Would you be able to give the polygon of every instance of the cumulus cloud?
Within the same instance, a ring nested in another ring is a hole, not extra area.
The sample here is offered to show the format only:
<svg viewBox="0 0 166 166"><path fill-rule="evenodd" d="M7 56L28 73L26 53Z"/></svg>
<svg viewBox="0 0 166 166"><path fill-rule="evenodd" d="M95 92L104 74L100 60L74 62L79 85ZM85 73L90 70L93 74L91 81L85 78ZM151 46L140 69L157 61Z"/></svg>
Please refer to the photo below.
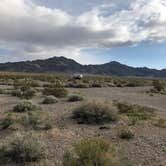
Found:
<svg viewBox="0 0 166 166"><path fill-rule="evenodd" d="M62 10L56 8L52 9L47 7L36 5L33 0L0 0L0 40L1 48L4 49L9 50L13 56L13 60L35 59L40 58L44 58L52 56L59 56L76 57L83 56L81 50L89 48L109 48L125 46L132 46L144 41L161 42L166 40L166 4L165 0L137 0L131 4L129 8L125 9L115 10L116 6L111 4L96 6L94 8L79 15L72 15ZM12 61L12 56L8 55L10 58Z"/></svg>

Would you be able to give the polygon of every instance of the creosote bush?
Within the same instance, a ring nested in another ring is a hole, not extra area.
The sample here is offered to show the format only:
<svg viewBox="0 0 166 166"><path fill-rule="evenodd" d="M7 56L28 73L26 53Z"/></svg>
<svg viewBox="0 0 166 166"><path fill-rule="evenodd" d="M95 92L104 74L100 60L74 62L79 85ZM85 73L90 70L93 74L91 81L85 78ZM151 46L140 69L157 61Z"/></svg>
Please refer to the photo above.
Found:
<svg viewBox="0 0 166 166"><path fill-rule="evenodd" d="M116 152L115 148L110 147L109 143L106 141L102 139L92 138L94 139L86 139L79 141L73 145L73 151L71 152L67 152L64 154L63 165L66 166L106 166L113 166L117 165L117 159Z"/></svg>
<svg viewBox="0 0 166 166"><path fill-rule="evenodd" d="M132 131L128 130L121 130L119 134L119 137L122 139L129 140L134 138L134 135Z"/></svg>
<svg viewBox="0 0 166 166"><path fill-rule="evenodd" d="M30 102L26 101L25 101L21 103L20 103L13 108L13 111L16 112L24 112L35 111L39 109L40 108L38 108Z"/></svg>
<svg viewBox="0 0 166 166"><path fill-rule="evenodd" d="M98 102L90 102L88 103L82 104L82 105L78 107L73 111L73 115L72 118L78 122L76 123L89 124L101 124L111 122L117 121L117 115L114 109L115 108L113 108L106 104Z"/></svg>
<svg viewBox="0 0 166 166"><path fill-rule="evenodd" d="M42 103L45 104L53 104L58 102L58 99L56 97L52 96L46 96L43 101Z"/></svg>
<svg viewBox="0 0 166 166"><path fill-rule="evenodd" d="M68 97L68 101L71 102L82 101L83 99L84 98L80 95L72 95Z"/></svg>
<svg viewBox="0 0 166 166"><path fill-rule="evenodd" d="M12 162L19 163L31 162L35 162L42 159L46 157L47 153L46 152L46 148L44 143L39 140L39 137L36 136L32 133L17 133L6 141L6 142L0 145L0 163L3 164L6 162L8 163Z"/></svg>

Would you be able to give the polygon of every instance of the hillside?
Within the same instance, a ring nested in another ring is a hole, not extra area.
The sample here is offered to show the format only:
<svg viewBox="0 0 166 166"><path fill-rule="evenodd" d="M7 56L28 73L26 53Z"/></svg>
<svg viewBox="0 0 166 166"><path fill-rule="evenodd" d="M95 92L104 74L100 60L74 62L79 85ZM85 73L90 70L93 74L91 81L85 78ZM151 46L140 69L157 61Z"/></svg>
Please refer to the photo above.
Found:
<svg viewBox="0 0 166 166"><path fill-rule="evenodd" d="M63 57L54 57L47 59L43 60L25 61L20 62L16 62L10 63L12 62L5 63L1 63L0 66L0 71L19 72L25 72L46 73L55 73L59 72L66 73L78 73L99 74L108 75L127 76L133 76L154 77L166 77L166 69L161 70L151 69L144 67L140 68L136 68L121 64L115 61L110 62L105 64L97 65L82 65L71 59L70 59Z"/></svg>

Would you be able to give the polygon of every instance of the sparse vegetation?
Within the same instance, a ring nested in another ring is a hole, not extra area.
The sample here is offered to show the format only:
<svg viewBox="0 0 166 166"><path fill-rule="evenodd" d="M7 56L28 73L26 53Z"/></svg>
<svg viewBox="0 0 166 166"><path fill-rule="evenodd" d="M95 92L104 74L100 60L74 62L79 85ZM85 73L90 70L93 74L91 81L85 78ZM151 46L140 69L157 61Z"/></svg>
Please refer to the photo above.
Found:
<svg viewBox="0 0 166 166"><path fill-rule="evenodd" d="M38 111L28 111L23 114L19 115L18 115L14 113L7 114L7 116L3 118L0 124L0 128L4 130L5 129L9 128L11 125L11 129L25 129L26 131L31 130L48 130L52 128L53 126L53 122L51 117L47 112L36 110Z"/></svg>
<svg viewBox="0 0 166 166"><path fill-rule="evenodd" d="M73 115L72 118L76 120L78 123L93 124L101 124L111 122L117 121L117 116L115 111L114 108L111 107L106 104L104 104L97 102L91 102L83 104L77 108L73 111Z"/></svg>
<svg viewBox="0 0 166 166"><path fill-rule="evenodd" d="M42 103L45 104L53 104L58 102L58 99L56 97L52 96L46 96L43 101Z"/></svg>
<svg viewBox="0 0 166 166"><path fill-rule="evenodd" d="M23 116L20 121L23 126L28 129L41 130L47 130L52 128L52 120L50 116L46 113L45 112L41 112L35 111L37 112L28 112L28 114Z"/></svg>
<svg viewBox="0 0 166 166"><path fill-rule="evenodd" d="M66 97L68 95L68 91L60 84L58 83L53 86L52 87L48 87L44 88L43 93L45 95L52 95L56 97L61 98Z"/></svg>
<svg viewBox="0 0 166 166"><path fill-rule="evenodd" d="M109 143L106 141L102 139L99 139L95 138L93 139L85 139L78 142L74 144L73 150L74 151L65 153L64 158L63 165L66 166L78 166L76 165L83 166L108 166L113 165L111 166L116 166L117 162L117 159L116 152L115 148L110 147Z"/></svg>
<svg viewBox="0 0 166 166"><path fill-rule="evenodd" d="M5 94L6 93L4 89L0 89L0 94Z"/></svg>
<svg viewBox="0 0 166 166"><path fill-rule="evenodd" d="M162 128L166 128L166 119L159 118L157 121L157 123L155 125Z"/></svg>
<svg viewBox="0 0 166 166"><path fill-rule="evenodd" d="M2 120L0 124L0 128L3 129L7 129L12 123L13 125L13 120L11 115L10 114L3 119Z"/></svg>
<svg viewBox="0 0 166 166"><path fill-rule="evenodd" d="M166 81L164 78L159 79L151 78L124 77L93 75L86 75L80 80L73 79L72 75L64 74L43 74L21 73L1 73L0 74L0 143L0 165L4 166L17 165L34 165L49 166L53 165L76 166L94 166L95 164L99 166L114 166L149 165L164 165L166 160L162 157L165 153L165 131L166 125L164 107L165 109L164 101L165 97L160 94L165 94L166 88L165 89ZM42 139L47 144L46 148L40 140ZM36 145L36 141L31 137L35 137L40 143ZM111 103L113 99L117 100L115 105ZM34 91L34 96L27 91ZM143 92L150 91L148 96ZM159 81L154 85L154 79ZM133 105L130 103L139 103L139 105ZM18 135L20 141L14 138ZM61 99L55 96L66 97ZM70 95L66 96L66 91ZM19 99L29 99L24 101ZM115 143L114 147L110 143ZM109 150L105 151L106 146ZM120 101L126 101L126 104ZM79 141L73 144L77 139ZM100 143L100 140L106 143ZM153 107L160 111L156 111ZM106 140L105 139L109 140L109 144ZM27 102L31 104L24 104ZM15 133L22 132L19 134ZM52 104L58 102L57 104Z"/></svg>
<svg viewBox="0 0 166 166"><path fill-rule="evenodd" d="M14 112L23 112L36 111L38 108L30 102L25 101L23 102L22 102L15 106L13 109Z"/></svg>
<svg viewBox="0 0 166 166"><path fill-rule="evenodd" d="M40 141L39 138L32 133L17 133L9 139L4 143L1 143L0 148L0 163L3 164L6 162L14 162L19 163L30 162L34 162L42 159L46 157L46 148L43 142Z"/></svg>
<svg viewBox="0 0 166 166"><path fill-rule="evenodd" d="M132 131L128 130L121 130L119 134L119 137L122 139L129 140L134 138L134 135Z"/></svg>
<svg viewBox="0 0 166 166"><path fill-rule="evenodd" d="M18 97L22 99L28 99L26 100L30 99L35 96L36 91L33 89L32 88L28 89L24 89L24 87L20 88L22 89L13 90L12 92L12 96L14 96Z"/></svg>
<svg viewBox="0 0 166 166"><path fill-rule="evenodd" d="M68 101L71 102L82 101L83 99L84 98L80 95L72 95L68 97Z"/></svg>
<svg viewBox="0 0 166 166"><path fill-rule="evenodd" d="M159 92L163 91L165 88L165 84L162 82L158 80L154 80L153 82L153 86L154 90L158 91Z"/></svg>
<svg viewBox="0 0 166 166"><path fill-rule="evenodd" d="M156 80L154 80L152 84L153 86L154 87L146 92L149 93L152 97L153 95L154 94L161 94L165 95L166 94L165 85L164 81Z"/></svg>
<svg viewBox="0 0 166 166"><path fill-rule="evenodd" d="M126 103L122 103L118 102L116 103L115 103L118 109L120 114L124 114L131 118L134 118L138 120L146 120L151 119L154 115L154 109L150 108L137 105L130 105Z"/></svg>
<svg viewBox="0 0 166 166"><path fill-rule="evenodd" d="M91 85L91 87L96 88L101 88L103 86L102 83L98 82L93 82Z"/></svg>
<svg viewBox="0 0 166 166"><path fill-rule="evenodd" d="M73 83L69 83L68 82L67 87L76 88L89 88L89 84L87 83L86 83L78 82L80 83L76 82L71 82Z"/></svg>

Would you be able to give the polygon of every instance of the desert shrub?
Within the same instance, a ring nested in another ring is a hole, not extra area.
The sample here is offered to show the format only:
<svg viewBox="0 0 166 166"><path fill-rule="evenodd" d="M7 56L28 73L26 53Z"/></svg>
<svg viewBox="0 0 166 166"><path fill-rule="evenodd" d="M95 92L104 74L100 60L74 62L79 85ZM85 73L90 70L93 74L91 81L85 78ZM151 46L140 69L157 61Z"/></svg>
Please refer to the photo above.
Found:
<svg viewBox="0 0 166 166"><path fill-rule="evenodd" d="M0 89L0 94L5 94L5 90L4 89Z"/></svg>
<svg viewBox="0 0 166 166"><path fill-rule="evenodd" d="M95 82L91 84L91 87L96 88L101 88L103 86L102 83Z"/></svg>
<svg viewBox="0 0 166 166"><path fill-rule="evenodd" d="M31 87L40 87L39 83L38 82L31 79L32 78L26 78L26 77L22 79L15 78L13 84L14 88L17 89L18 89L23 86L27 88L26 89L30 88Z"/></svg>
<svg viewBox="0 0 166 166"><path fill-rule="evenodd" d="M129 117L129 121L128 125L131 126L133 126L137 124L139 120L137 117Z"/></svg>
<svg viewBox="0 0 166 166"><path fill-rule="evenodd" d="M4 143L0 145L0 162L4 164L4 162L14 162L19 163L30 162L34 162L46 157L46 152L44 143L40 141L38 137L31 133L17 133L17 134L13 136Z"/></svg>
<svg viewBox="0 0 166 166"><path fill-rule="evenodd" d="M116 87L123 87L123 84L119 83L118 83L114 85L116 85Z"/></svg>
<svg viewBox="0 0 166 166"><path fill-rule="evenodd" d="M142 106L136 105L130 105L126 103L122 103L118 102L117 104L116 102L116 105L118 109L120 114L124 114L131 118L134 118L138 120L146 120L151 119L154 115L154 109Z"/></svg>
<svg viewBox="0 0 166 166"><path fill-rule="evenodd" d="M44 84L43 87L46 88L53 88L57 86L54 84Z"/></svg>
<svg viewBox="0 0 166 166"><path fill-rule="evenodd" d="M29 90L22 91L22 93L20 97L23 99L28 99L26 100L30 99L35 96L36 91L33 89L27 89Z"/></svg>
<svg viewBox="0 0 166 166"><path fill-rule="evenodd" d="M79 141L73 145L73 150L72 152L68 152L64 154L63 165L66 166L106 166L115 166L117 162L117 159L116 152L115 148L111 148L108 142L102 139L99 139L96 138L92 139L86 139Z"/></svg>
<svg viewBox="0 0 166 166"><path fill-rule="evenodd" d="M82 101L83 99L84 98L80 95L72 95L68 97L68 101L71 102Z"/></svg>
<svg viewBox="0 0 166 166"><path fill-rule="evenodd" d="M165 119L159 118L161 119L158 119L157 123L155 125L162 128L166 128L166 119Z"/></svg>
<svg viewBox="0 0 166 166"><path fill-rule="evenodd" d="M83 83L78 83L80 84L76 84L75 88L89 88L89 84Z"/></svg>
<svg viewBox="0 0 166 166"><path fill-rule="evenodd" d="M42 103L45 104L53 104L58 102L58 99L56 97L52 96L46 96L43 101Z"/></svg>
<svg viewBox="0 0 166 166"><path fill-rule="evenodd" d="M140 86L136 84L138 83L134 82L129 82L125 84L125 86L130 87L135 87Z"/></svg>
<svg viewBox="0 0 166 166"><path fill-rule="evenodd" d="M91 124L100 124L105 123L112 122L117 120L117 116L114 110L114 109L109 106L108 105L97 102L91 102L83 104L77 108L73 111L73 115L72 118L76 120L78 123Z"/></svg>
<svg viewBox="0 0 166 166"><path fill-rule="evenodd" d="M23 112L36 111L38 108L30 102L25 101L21 103L20 103L13 108L13 111L16 112Z"/></svg>
<svg viewBox="0 0 166 166"><path fill-rule="evenodd" d="M52 95L56 97L61 98L66 97L68 93L66 89L62 87L56 87L52 88L46 88L43 90L43 94L46 95Z"/></svg>
<svg viewBox="0 0 166 166"><path fill-rule="evenodd" d="M13 90L11 93L11 95L17 97L21 97L21 92L22 94L21 90L20 90L16 89L18 90Z"/></svg>
<svg viewBox="0 0 166 166"><path fill-rule="evenodd" d="M153 88L159 92L165 89L165 84L162 82L158 80L154 80L153 83Z"/></svg>
<svg viewBox="0 0 166 166"><path fill-rule="evenodd" d="M6 129L11 125L13 124L13 120L11 116L12 115L9 115L3 119L2 120L0 123L0 128L2 129Z"/></svg>
<svg viewBox="0 0 166 166"><path fill-rule="evenodd" d="M88 83L76 82L71 82L73 83L69 83L68 82L67 87L76 88L89 88L89 84Z"/></svg>
<svg viewBox="0 0 166 166"><path fill-rule="evenodd" d="M23 126L28 129L41 130L47 130L52 128L52 120L51 118L47 113L43 112L35 111L37 112L28 112L28 114L22 117L20 121Z"/></svg>
<svg viewBox="0 0 166 166"><path fill-rule="evenodd" d="M121 130L119 134L119 137L122 139L126 139L127 140L135 138L134 137L134 133L133 135L132 131L128 130Z"/></svg>
<svg viewBox="0 0 166 166"><path fill-rule="evenodd" d="M120 114L121 113L128 113L129 110L132 109L132 106L126 103L117 102L115 103L118 108Z"/></svg>
<svg viewBox="0 0 166 166"><path fill-rule="evenodd" d="M22 89L13 90L12 92L12 96L14 96L18 97L22 99L28 99L26 100L30 99L35 96L36 91L35 90L30 88L31 89L24 89L24 87L20 88Z"/></svg>

